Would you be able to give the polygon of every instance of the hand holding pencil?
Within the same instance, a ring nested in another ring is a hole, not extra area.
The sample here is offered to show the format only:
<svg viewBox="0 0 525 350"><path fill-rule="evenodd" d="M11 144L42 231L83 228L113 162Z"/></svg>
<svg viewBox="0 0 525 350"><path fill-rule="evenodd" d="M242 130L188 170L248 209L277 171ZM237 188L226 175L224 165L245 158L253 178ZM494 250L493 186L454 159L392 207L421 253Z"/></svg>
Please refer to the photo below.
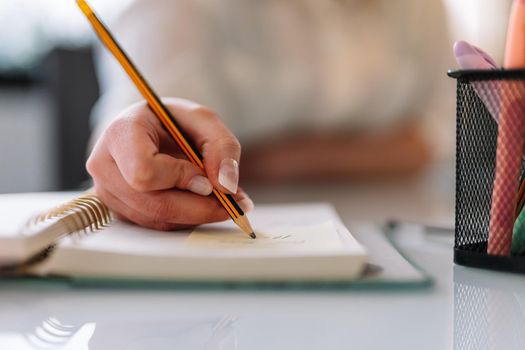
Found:
<svg viewBox="0 0 525 350"><path fill-rule="evenodd" d="M172 215L177 215L178 221L191 216L198 208L182 199L170 203L177 204L179 211L169 206L162 210L157 207L163 203L162 198L156 197L159 189L170 190L165 184L173 184L175 178L184 176L178 174L173 176L167 164L181 164L180 160L169 158L170 154L160 153L163 141L159 136L163 129L173 142L170 146L176 146L195 167L192 178L178 183L194 192L211 192L227 214L249 237L255 240L256 236L244 211L233 196L237 192L238 172L238 163L240 155L240 147L237 141L213 113L188 101L180 101L172 104L173 113L157 95L109 31L84 0L77 0L78 5L92 26L101 41L120 64L144 98L151 113L159 123L157 127L149 125L149 130L156 130L157 134L148 132L147 121L142 125L130 124L131 128L117 128L116 135L106 136L109 140L106 155L103 150L98 158L96 155L88 161L88 168L97 182L96 176L108 176L106 182L111 184L114 179L104 168L96 165L96 159L101 160L103 164L114 164L132 187L144 196L144 192L154 197L144 204L132 191L126 201L100 189L100 181L96 188L103 200L112 201L107 203L109 207L116 206L121 210L120 214L139 223L139 216L149 209L153 215L149 221L140 219L147 226L152 223L153 227L165 229L168 222L159 227L158 222L164 222ZM135 210L132 217L123 210L131 199L135 199ZM139 151L130 157L118 163L119 155L128 153L129 149ZM182 223L182 225L190 225L219 220L209 218L205 221ZM205 180L206 174L211 183L211 188ZM147 114L144 110L141 114L147 120ZM123 143L128 146L118 152ZM130 176L125 169L132 168ZM121 199L120 204L115 199ZM120 131L127 130L127 134ZM147 137L151 138L148 144ZM120 191L126 190L124 186Z"/></svg>
<svg viewBox="0 0 525 350"><path fill-rule="evenodd" d="M237 168L231 165L240 157L240 147L236 139L213 112L195 103L180 99L165 99L163 101L180 123L185 126L198 148L203 149L203 156L208 178L202 169L188 161L164 129L161 124L145 103L136 104L123 111L119 117L109 126L98 140L87 162L87 168L94 181L96 190L100 198L120 217L131 221L142 226L163 230L173 230L210 222L227 220L229 216L216 199L210 196L213 186L229 193L234 193L235 199L244 211L249 212L254 205L244 191L237 189Z"/></svg>

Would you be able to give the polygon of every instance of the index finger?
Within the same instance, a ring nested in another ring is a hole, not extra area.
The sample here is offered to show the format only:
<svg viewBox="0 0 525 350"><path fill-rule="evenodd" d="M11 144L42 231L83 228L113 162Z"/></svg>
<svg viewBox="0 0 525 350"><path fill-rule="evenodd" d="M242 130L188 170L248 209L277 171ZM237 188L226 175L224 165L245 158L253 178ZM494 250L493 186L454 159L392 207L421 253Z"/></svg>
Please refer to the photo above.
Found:
<svg viewBox="0 0 525 350"><path fill-rule="evenodd" d="M182 99L174 98L167 98L162 100L169 110L176 116L176 120L188 135L196 148L201 152L204 159L204 167L209 179L212 183L214 187L228 193L237 193L238 171L238 164L240 159L241 149L239 142L233 134L214 112L194 102ZM226 185L224 180L219 182L219 171L221 167L221 163L228 166L229 174Z"/></svg>

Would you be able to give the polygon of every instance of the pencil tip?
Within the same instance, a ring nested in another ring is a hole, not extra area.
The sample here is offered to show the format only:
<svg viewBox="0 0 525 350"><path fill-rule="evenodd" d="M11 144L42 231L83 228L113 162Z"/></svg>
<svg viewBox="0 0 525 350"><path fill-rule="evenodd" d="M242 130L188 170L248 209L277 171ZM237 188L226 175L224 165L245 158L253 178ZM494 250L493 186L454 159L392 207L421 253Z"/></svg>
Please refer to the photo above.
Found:
<svg viewBox="0 0 525 350"><path fill-rule="evenodd" d="M251 231L250 236L252 239L256 239L256 236L254 232L252 232Z"/></svg>

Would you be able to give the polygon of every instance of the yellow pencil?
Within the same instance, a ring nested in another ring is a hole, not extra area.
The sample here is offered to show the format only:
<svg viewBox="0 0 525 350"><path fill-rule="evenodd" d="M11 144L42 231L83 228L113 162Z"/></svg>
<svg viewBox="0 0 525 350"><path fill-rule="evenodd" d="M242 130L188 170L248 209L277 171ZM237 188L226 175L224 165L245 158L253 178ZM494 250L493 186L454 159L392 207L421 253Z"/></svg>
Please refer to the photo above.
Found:
<svg viewBox="0 0 525 350"><path fill-rule="evenodd" d="M159 119L174 140L192 163L204 170L203 157L191 143L175 119L143 77L127 55L113 37L107 28L99 19L87 3L83 0L77 0L78 5L89 21L100 39L121 65L140 92L147 102L150 108ZM235 223L247 234L252 238L257 238L245 214L232 196L214 188L213 193Z"/></svg>

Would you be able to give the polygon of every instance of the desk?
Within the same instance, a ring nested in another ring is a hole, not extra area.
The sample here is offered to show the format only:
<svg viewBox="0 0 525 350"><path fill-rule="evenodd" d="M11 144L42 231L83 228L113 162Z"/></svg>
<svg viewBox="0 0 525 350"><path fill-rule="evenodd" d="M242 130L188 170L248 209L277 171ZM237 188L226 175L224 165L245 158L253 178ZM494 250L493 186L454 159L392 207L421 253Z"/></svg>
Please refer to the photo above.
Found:
<svg viewBox="0 0 525 350"><path fill-rule="evenodd" d="M523 276L454 267L452 261L453 236L447 235L428 240L424 234L413 234L408 239L402 235L398 241L407 254L435 278L435 286L429 289L405 291L269 291L121 290L70 289L63 286L3 286L0 295L0 349L50 349L52 344L64 345L66 349L320 349L496 349L502 340L508 339L505 349L522 349L525 332L525 315L513 298L520 293L525 298L525 280ZM252 189L253 196L261 201L271 199L279 201L322 200L334 202L344 220L369 219L379 220L398 215L404 218L440 222L450 221L453 213L453 177L439 176L435 172L420 181L436 181L431 192L418 181L392 185L388 204L375 186L366 187L349 184L345 189L294 187L287 193L280 189ZM505 313L496 312L502 322L490 325L489 337L478 333L488 327L476 314L495 311L496 306ZM438 182L448 178L451 182L442 188Z"/></svg>

